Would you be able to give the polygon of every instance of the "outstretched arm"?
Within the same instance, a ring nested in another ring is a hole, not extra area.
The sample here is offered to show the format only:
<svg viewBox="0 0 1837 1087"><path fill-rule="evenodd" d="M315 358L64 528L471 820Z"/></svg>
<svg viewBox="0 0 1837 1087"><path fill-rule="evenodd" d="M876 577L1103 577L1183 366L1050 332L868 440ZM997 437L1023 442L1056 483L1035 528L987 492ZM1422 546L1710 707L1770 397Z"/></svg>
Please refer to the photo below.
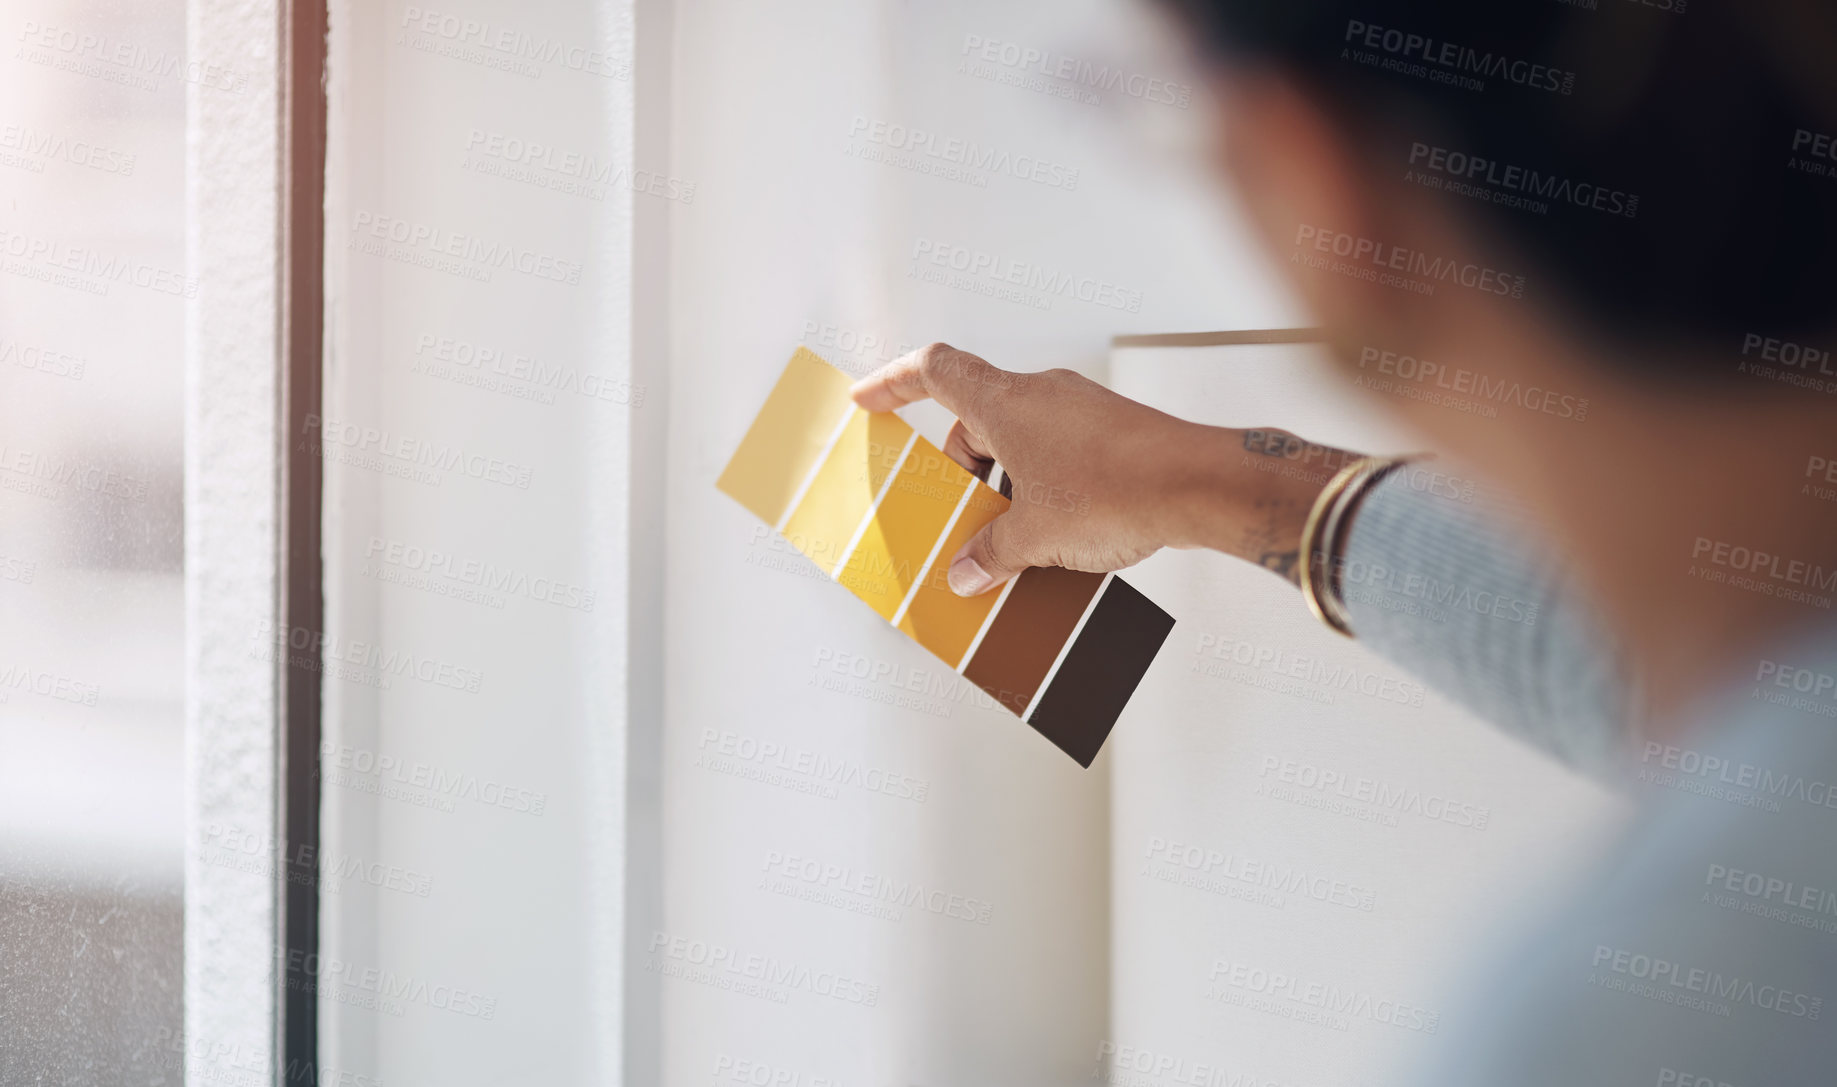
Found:
<svg viewBox="0 0 1837 1087"><path fill-rule="evenodd" d="M949 565L949 584L964 596L986 592L1034 564L1102 572L1130 566L1163 547L1209 548L1237 556L1298 584L1303 524L1326 479L1357 456L1277 430L1241 430L1192 424L1122 397L1068 370L1016 375L947 345L935 344L900 358L856 385L854 395L861 407L884 411L930 397L958 417L943 448L953 459L984 478L998 461L1011 478L1014 504L970 541ZM1404 471L1381 482L1366 496L1337 556L1314 556L1335 566L1354 633L1363 641L1513 733L1584 769L1604 768L1618 749L1628 716L1631 688L1591 610L1532 541L1535 537L1506 504L1470 494L1465 502L1440 496Z"/></svg>
<svg viewBox="0 0 1837 1087"><path fill-rule="evenodd" d="M1415 673L1444 694L1507 731L1589 773L1606 777L1617 763L1637 709L1629 670L1584 594L1513 503L1480 490L1453 497L1404 470L1379 483L1364 499L1337 560L1341 596L1358 640Z"/></svg>

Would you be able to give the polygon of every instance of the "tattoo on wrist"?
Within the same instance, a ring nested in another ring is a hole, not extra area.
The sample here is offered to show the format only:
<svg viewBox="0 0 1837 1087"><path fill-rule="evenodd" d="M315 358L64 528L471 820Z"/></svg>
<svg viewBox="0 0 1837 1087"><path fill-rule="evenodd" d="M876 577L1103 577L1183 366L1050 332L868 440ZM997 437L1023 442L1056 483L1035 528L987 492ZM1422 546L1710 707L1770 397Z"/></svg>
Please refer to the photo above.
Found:
<svg viewBox="0 0 1837 1087"><path fill-rule="evenodd" d="M1299 572L1300 552L1297 548L1284 551L1271 551L1260 554L1257 560L1258 565L1277 574L1296 585L1300 586L1300 576Z"/></svg>
<svg viewBox="0 0 1837 1087"><path fill-rule="evenodd" d="M1254 505L1256 512L1247 527L1239 554L1300 587L1300 531L1304 514L1288 502L1279 500L1261 500Z"/></svg>
<svg viewBox="0 0 1837 1087"><path fill-rule="evenodd" d="M1316 468L1324 470L1328 476L1355 460L1357 455L1344 450L1309 442L1285 431L1269 429L1250 429L1243 432L1242 444L1244 451L1268 458L1293 462L1305 468Z"/></svg>

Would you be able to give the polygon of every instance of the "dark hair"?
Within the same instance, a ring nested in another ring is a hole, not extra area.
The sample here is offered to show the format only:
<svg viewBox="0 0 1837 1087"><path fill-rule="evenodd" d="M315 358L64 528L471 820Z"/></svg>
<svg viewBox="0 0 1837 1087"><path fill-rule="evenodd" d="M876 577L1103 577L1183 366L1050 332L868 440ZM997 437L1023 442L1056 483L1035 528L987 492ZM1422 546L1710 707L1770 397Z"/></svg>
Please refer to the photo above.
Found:
<svg viewBox="0 0 1837 1087"><path fill-rule="evenodd" d="M1533 291L1618 340L1647 344L1685 340L1732 346L1744 336L1813 337L1837 328L1837 12L1824 3L1743 0L1162 0L1183 14L1222 63L1276 67L1318 99L1357 142L1374 178L1390 174L1444 191L1448 207L1483 245L1506 250L1530 269Z"/></svg>

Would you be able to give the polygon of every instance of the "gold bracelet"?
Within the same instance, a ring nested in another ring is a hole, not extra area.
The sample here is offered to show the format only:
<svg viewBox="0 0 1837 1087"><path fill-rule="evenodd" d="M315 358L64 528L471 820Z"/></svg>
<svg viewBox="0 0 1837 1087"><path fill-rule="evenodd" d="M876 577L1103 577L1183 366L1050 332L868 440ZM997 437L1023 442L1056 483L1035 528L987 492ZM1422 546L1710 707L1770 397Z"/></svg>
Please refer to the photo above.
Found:
<svg viewBox="0 0 1837 1087"><path fill-rule="evenodd" d="M1343 530L1368 491L1395 470L1422 457L1413 456L1397 458L1361 457L1342 468L1328 483L1317 497L1303 528L1300 544L1302 551L1301 590L1310 612L1325 625L1348 638L1353 636L1334 568ZM1318 550L1322 560L1321 576L1317 578L1313 571L1314 555Z"/></svg>
<svg viewBox="0 0 1837 1087"><path fill-rule="evenodd" d="M1304 524L1300 539L1300 588L1308 609L1321 622L1342 635L1351 637L1352 633L1337 602L1323 600L1320 585L1313 573L1314 559L1320 533L1330 511L1336 508L1341 497L1354 482L1370 472L1375 459L1362 457L1347 464L1334 475L1318 495Z"/></svg>

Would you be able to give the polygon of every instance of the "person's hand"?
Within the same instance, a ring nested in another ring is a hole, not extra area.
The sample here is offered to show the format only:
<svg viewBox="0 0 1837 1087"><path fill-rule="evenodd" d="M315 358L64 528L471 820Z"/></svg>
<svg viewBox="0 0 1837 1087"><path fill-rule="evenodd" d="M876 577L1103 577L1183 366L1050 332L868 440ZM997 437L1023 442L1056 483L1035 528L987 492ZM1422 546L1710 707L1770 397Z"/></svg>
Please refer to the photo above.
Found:
<svg viewBox="0 0 1837 1087"><path fill-rule="evenodd" d="M998 461L1011 481L1011 508L982 529L951 561L947 578L954 592L973 596L1007 580L1029 566L1056 566L1103 573L1132 565L1163 547L1210 547L1241 556L1295 580L1301 526L1315 497L1346 455L1277 431L1233 430L1190 423L1127 399L1067 369L1024 374L1000 370L979 357L934 343L898 359L853 386L854 401L869 411L889 411L919 400L933 398L957 417L943 448L952 459L985 480Z"/></svg>

